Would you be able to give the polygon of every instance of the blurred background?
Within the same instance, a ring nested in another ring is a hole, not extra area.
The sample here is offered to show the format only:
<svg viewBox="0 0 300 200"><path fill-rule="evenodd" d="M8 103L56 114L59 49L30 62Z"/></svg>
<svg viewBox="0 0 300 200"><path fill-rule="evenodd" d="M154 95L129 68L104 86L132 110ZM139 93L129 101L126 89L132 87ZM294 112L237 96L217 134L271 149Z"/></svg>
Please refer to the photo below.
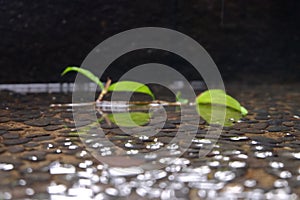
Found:
<svg viewBox="0 0 300 200"><path fill-rule="evenodd" d="M298 82L300 77L300 0L294 0L188 0L153 0L149 1L133 0L95 0L35 0L31 1L19 0L0 0L0 65L1 69L0 78L0 83L33 83L72 82L75 77L75 73L63 77L59 76L63 69L69 65L79 66L86 56L94 47L107 38L122 31L134 28L151 26L171 28L188 35L200 43L208 52L217 65L226 83L233 82L255 84L284 83ZM188 63L174 55L156 50L141 50L124 55L112 63L103 77L109 76L116 80L121 75L135 65L154 61L164 63L177 69L190 80L196 80L201 79Z"/></svg>

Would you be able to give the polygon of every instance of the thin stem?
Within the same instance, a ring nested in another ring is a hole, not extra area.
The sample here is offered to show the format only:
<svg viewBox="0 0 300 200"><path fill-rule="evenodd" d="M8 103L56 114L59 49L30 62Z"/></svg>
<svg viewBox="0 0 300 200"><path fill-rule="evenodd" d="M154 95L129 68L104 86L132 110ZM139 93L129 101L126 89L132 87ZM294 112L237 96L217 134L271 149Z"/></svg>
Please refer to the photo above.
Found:
<svg viewBox="0 0 300 200"><path fill-rule="evenodd" d="M99 95L97 100L95 101L99 102L103 99L104 95L108 92L108 89L111 84L111 80L112 79L108 78L104 88L101 92L100 95Z"/></svg>

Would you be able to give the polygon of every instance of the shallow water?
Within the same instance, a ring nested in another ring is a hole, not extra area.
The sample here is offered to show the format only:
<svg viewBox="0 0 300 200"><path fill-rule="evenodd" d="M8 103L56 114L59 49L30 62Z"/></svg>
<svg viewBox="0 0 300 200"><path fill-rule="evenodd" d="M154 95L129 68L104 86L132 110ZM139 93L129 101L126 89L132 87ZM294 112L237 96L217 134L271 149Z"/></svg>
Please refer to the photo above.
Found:
<svg viewBox="0 0 300 200"><path fill-rule="evenodd" d="M88 126L95 119L90 117L88 110L82 115L79 136L76 130L71 107L52 108L48 105L55 103L71 103L70 94L31 94L25 95L3 91L0 94L2 100L0 116L0 199L113 199L288 199L299 199L300 192L300 108L299 104L300 94L295 85L285 86L261 86L253 87L232 85L227 87L230 94L240 100L249 111L249 115L230 127L223 128L219 137L213 134L219 130L219 126L209 125L202 119L195 124L193 106L182 121L179 113L177 109L166 109L167 123L160 123L165 119L160 114L149 117L154 122L150 125L141 127L127 127L123 130L119 127L104 120L97 126ZM208 129L213 132L207 136ZM198 152L209 152L204 155Z"/></svg>

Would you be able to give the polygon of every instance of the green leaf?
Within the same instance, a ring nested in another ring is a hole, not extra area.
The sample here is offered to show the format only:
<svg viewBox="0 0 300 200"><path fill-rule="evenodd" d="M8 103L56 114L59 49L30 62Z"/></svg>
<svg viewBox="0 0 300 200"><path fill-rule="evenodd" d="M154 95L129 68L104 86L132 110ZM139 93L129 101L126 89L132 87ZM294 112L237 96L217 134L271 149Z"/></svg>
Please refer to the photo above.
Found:
<svg viewBox="0 0 300 200"><path fill-rule="evenodd" d="M152 92L149 87L141 83L132 81L119 81L121 82L117 82L109 86L108 91L112 92L113 91L117 91L122 92L126 91L130 92L134 92L143 93L151 96L153 100L155 97L153 93Z"/></svg>
<svg viewBox="0 0 300 200"><path fill-rule="evenodd" d="M108 119L113 123L119 126L126 127L135 127L144 125L148 123L150 118L150 114L149 113L141 112L127 112L123 113L112 113L107 115Z"/></svg>
<svg viewBox="0 0 300 200"><path fill-rule="evenodd" d="M88 70L77 67L71 66L68 67L63 71L61 75L63 76L64 75L69 72L74 71L78 72L79 73L80 73L88 78L97 84L101 89L102 90L104 89L104 85L103 84L99 79L98 77L93 74L93 73Z"/></svg>
<svg viewBox="0 0 300 200"><path fill-rule="evenodd" d="M200 94L196 99L196 103L199 104L212 104L221 105L229 107L238 111L243 115L247 115L248 111L247 112L246 108L242 107L238 101L232 97L226 94L225 91L218 89L211 89L213 90L208 90Z"/></svg>
<svg viewBox="0 0 300 200"><path fill-rule="evenodd" d="M187 104L188 103L188 99L185 99L181 97L181 93L179 90L176 94L176 101L182 103L183 104Z"/></svg>
<svg viewBox="0 0 300 200"><path fill-rule="evenodd" d="M222 125L227 127L233 125L233 122L235 122L242 118L242 113L236 110L229 107L223 107L222 105L201 104L198 104L197 107L198 114L208 123L211 124L217 124ZM212 109L214 105L214 114L212 117ZM224 110L225 112L225 121L224 118Z"/></svg>

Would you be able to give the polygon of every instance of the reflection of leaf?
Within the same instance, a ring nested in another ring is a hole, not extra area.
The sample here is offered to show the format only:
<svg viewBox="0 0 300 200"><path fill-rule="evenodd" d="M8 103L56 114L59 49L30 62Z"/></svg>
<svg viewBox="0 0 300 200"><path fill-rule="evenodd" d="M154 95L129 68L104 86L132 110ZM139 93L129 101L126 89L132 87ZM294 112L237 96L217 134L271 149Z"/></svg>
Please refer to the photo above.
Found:
<svg viewBox="0 0 300 200"><path fill-rule="evenodd" d="M149 121L150 115L149 113L141 112L128 112L124 113L112 113L107 115L108 119L113 123L119 126L128 127L132 127L141 126L147 124Z"/></svg>
<svg viewBox="0 0 300 200"><path fill-rule="evenodd" d="M215 105L214 110L214 116L212 116L212 109L213 105L207 104L198 104L197 106L197 110L199 114L207 123L212 124L219 124L225 126L232 126L233 124L233 122L237 121L242 118L242 116L241 112L238 111L229 107L224 107L220 105ZM223 122L224 113L222 112L226 111L224 124L220 124Z"/></svg>
<svg viewBox="0 0 300 200"><path fill-rule="evenodd" d="M225 91L218 89L211 89L213 90L208 90L200 94L196 99L196 103L199 104L214 104L226 106L241 112L242 115L247 115L248 111L243 107L240 104L237 100L230 96L225 93Z"/></svg>
<svg viewBox="0 0 300 200"><path fill-rule="evenodd" d="M68 67L63 71L61 75L62 75L62 76L71 71L75 71L79 73L80 73L88 78L97 84L101 89L102 90L104 89L104 85L103 84L99 79L97 76L96 76L91 72L85 69L81 69L83 68L68 66L70 67Z"/></svg>
<svg viewBox="0 0 300 200"><path fill-rule="evenodd" d="M109 86L108 91L112 92L113 91L123 91L134 92L143 93L151 96L153 100L154 98L155 100L154 94L152 92L149 87L141 83L132 81L119 81L121 82L117 82Z"/></svg>

